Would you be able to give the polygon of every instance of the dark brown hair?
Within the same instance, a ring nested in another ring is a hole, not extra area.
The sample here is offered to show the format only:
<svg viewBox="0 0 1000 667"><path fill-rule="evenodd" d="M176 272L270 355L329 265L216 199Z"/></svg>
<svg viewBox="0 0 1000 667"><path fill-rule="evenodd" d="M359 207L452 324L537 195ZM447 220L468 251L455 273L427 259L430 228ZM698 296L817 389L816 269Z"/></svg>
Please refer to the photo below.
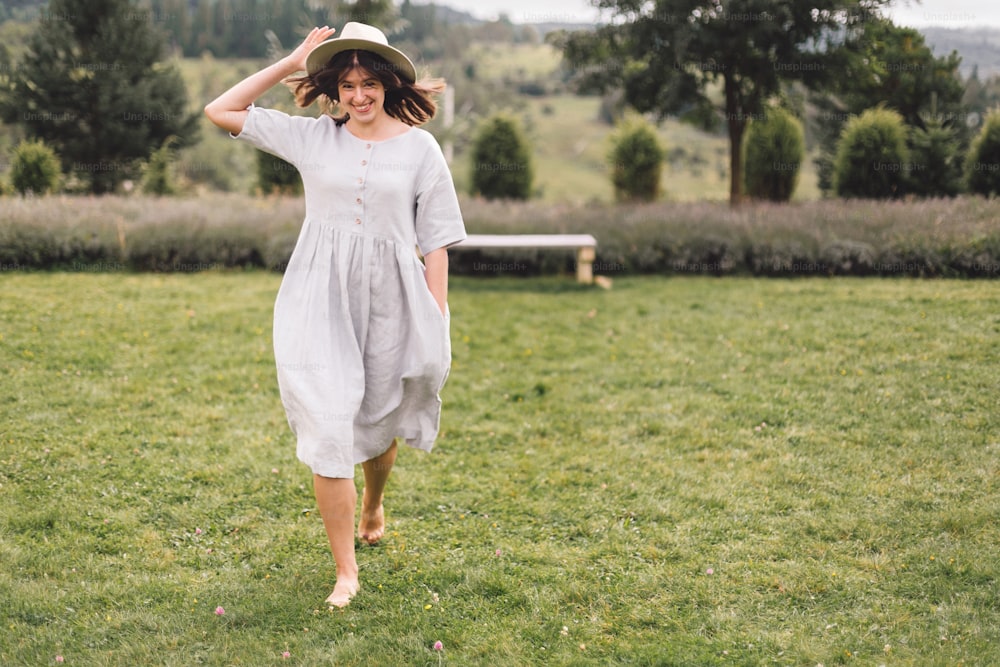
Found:
<svg viewBox="0 0 1000 667"><path fill-rule="evenodd" d="M338 117L331 112L339 103L339 83L351 70L358 69L370 75L381 83L385 90L384 110L392 117L412 126L425 123L435 116L437 106L432 97L445 89L444 79L422 79L412 83L400 76L400 68L375 53L364 50L347 50L334 55L324 67L313 74L290 78L286 82L293 89L297 106L307 107L318 99L324 112L330 113L339 125L347 121L350 115L345 112Z"/></svg>

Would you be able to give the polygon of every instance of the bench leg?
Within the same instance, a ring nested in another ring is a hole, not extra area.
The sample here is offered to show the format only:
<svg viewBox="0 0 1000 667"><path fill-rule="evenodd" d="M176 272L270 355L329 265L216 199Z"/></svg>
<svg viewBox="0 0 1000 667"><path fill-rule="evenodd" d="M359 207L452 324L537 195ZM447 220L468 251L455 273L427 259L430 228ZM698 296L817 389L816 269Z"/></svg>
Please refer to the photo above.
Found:
<svg viewBox="0 0 1000 667"><path fill-rule="evenodd" d="M589 284L593 283L593 263L596 257L595 249L591 247L583 247L577 249L577 282L585 284Z"/></svg>

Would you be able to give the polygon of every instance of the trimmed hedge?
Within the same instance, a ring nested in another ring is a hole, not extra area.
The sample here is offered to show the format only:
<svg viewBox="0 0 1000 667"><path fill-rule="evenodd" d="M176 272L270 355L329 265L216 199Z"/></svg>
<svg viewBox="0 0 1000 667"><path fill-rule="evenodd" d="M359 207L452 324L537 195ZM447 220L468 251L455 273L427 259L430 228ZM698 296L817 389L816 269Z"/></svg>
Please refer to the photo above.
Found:
<svg viewBox="0 0 1000 667"><path fill-rule="evenodd" d="M908 173L914 168L906 143L907 131L904 119L898 112L884 107L876 107L868 110L847 122L838 141L834 164L834 185L836 193L843 197L886 198L898 198L905 194Z"/></svg>
<svg viewBox="0 0 1000 667"><path fill-rule="evenodd" d="M653 126L641 117L634 117L620 123L610 138L611 146L607 158L610 169L616 200L620 202L644 202L655 201L660 194L661 175L666 152L661 145Z"/></svg>
<svg viewBox="0 0 1000 667"><path fill-rule="evenodd" d="M471 187L474 192L490 199L504 199L525 200L531 197L534 177L531 149L517 119L502 114L481 121L472 146Z"/></svg>
<svg viewBox="0 0 1000 667"><path fill-rule="evenodd" d="M185 272L229 268L262 268L283 269L288 256L271 251L270 240L295 235L302 216L301 202L279 198L254 198L247 196L214 195L197 199L148 197L91 197L5 198L0 215L0 269L53 269L88 272L125 271Z"/></svg>
<svg viewBox="0 0 1000 667"><path fill-rule="evenodd" d="M763 118L752 120L748 125L743 145L744 163L744 184L746 194L752 198L778 202L788 202L795 191L802 162L805 157L805 141L802 123L790 112L780 107L772 107Z"/></svg>
<svg viewBox="0 0 1000 667"><path fill-rule="evenodd" d="M734 209L723 203L691 203L552 205L535 202L494 202L464 198L462 205L469 233L592 233L599 241L594 273L613 277L632 274L795 276L895 276L1000 278L1000 230L995 223L999 205L992 199L965 197L916 201L840 200L786 204L759 203ZM176 272L234 268L283 270L293 249L304 212L302 198L210 194L200 198L104 197L7 197L0 208L0 270L51 269L78 271L153 271ZM571 251L527 249L479 250L454 249L451 254L452 274L472 276L566 274L575 273L575 254Z"/></svg>
<svg viewBox="0 0 1000 667"><path fill-rule="evenodd" d="M21 194L31 194L44 195L58 190L61 174L59 159L54 150L40 140L35 141L23 141L14 150L10 178L13 189Z"/></svg>
<svg viewBox="0 0 1000 667"><path fill-rule="evenodd" d="M832 200L787 204L758 203L734 209L723 203L664 203L637 205L552 206L528 202L503 204L474 201L462 205L470 233L591 233L599 240L594 272L612 277L631 274L706 275L744 275L778 277L819 276L886 276L1000 278L1000 230L995 223L999 209L996 201L977 197L912 201L886 200ZM528 276L552 273L572 274L576 269L573 251L504 250L458 250L451 252L451 270L453 275L491 275L499 273Z"/></svg>

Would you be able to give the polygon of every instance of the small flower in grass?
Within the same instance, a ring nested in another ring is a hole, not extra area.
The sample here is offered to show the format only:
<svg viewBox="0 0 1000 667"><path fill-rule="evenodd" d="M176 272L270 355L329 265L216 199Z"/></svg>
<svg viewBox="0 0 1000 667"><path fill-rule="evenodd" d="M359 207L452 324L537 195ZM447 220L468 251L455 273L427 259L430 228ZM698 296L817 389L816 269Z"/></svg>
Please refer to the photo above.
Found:
<svg viewBox="0 0 1000 667"><path fill-rule="evenodd" d="M501 557L502 555L502 550L499 548L497 548L495 552L495 554L497 557Z"/></svg>
<svg viewBox="0 0 1000 667"><path fill-rule="evenodd" d="M444 647L443 648L443 643L439 640L434 643L433 648L436 651L442 651Z"/></svg>
<svg viewBox="0 0 1000 667"><path fill-rule="evenodd" d="M63 663L64 661L64 656L60 655L56 655L55 658L55 662L59 663Z"/></svg>
<svg viewBox="0 0 1000 667"><path fill-rule="evenodd" d="M220 616L224 615L226 613L224 608L221 606L217 606L215 610L215 615Z"/></svg>
<svg viewBox="0 0 1000 667"><path fill-rule="evenodd" d="M284 651L282 654L282 658L285 659L289 659L290 657L290 652L288 651Z"/></svg>
<svg viewBox="0 0 1000 667"><path fill-rule="evenodd" d="M202 530L200 528L196 528L194 535L200 535L202 534Z"/></svg>
<svg viewBox="0 0 1000 667"><path fill-rule="evenodd" d="M714 573L714 569L710 567L705 570L706 575L713 575Z"/></svg>

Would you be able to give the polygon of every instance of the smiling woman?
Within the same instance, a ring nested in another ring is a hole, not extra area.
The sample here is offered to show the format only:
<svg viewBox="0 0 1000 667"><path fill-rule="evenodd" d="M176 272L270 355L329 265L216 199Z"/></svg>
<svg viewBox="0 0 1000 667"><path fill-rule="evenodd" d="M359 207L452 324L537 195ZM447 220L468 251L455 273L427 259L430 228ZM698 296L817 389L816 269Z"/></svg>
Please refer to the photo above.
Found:
<svg viewBox="0 0 1000 667"><path fill-rule="evenodd" d="M306 75L290 79L289 83L294 86L297 104L305 108L318 99L326 109L340 109L341 114L334 117L339 126L354 116L353 133L364 138L376 138L387 135L392 136L409 126L421 124L431 119L437 110L432 96L444 91L444 82L440 79L428 79L416 81L412 65L407 58L404 64L374 52L363 49L350 49L337 52L322 66L306 65L316 70Z"/></svg>
<svg viewBox="0 0 1000 667"><path fill-rule="evenodd" d="M274 347L280 393L289 424L297 439L297 455L313 472L315 493L337 569L335 588L326 600L330 606L345 607L360 588L354 545L354 517L358 499L353 480L355 464L363 464L365 484L357 535L363 543L376 544L385 534L383 491L396 458L396 438L415 448L430 451L438 435L441 404L439 393L447 377L451 360L448 307L448 247L465 239L465 229L450 171L435 138L416 126L432 118L437 108L431 96L444 88L441 80L417 81L413 63L375 27L348 22L339 38L331 39L332 28L315 28L290 56L236 84L204 109L210 120L235 136L294 165L302 176L307 215L283 278L274 309ZM307 74L288 80L301 107L319 100L325 111L339 106L341 115L304 118L253 106L254 101L272 86L301 70Z"/></svg>

